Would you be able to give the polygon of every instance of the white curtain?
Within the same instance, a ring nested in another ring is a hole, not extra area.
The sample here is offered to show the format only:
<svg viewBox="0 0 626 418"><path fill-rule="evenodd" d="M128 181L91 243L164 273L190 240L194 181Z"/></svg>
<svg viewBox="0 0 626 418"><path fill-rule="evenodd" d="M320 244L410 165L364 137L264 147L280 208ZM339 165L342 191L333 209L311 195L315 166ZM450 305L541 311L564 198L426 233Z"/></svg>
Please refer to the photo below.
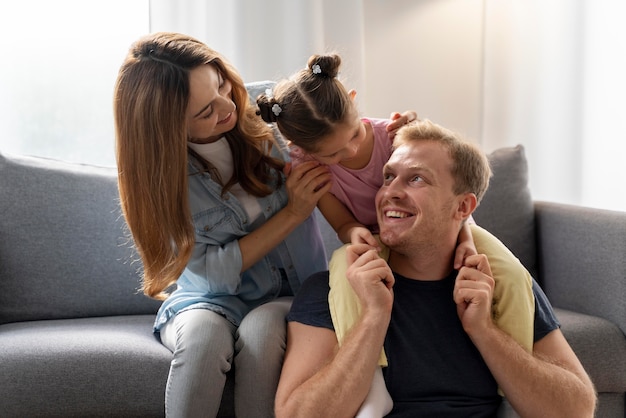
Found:
<svg viewBox="0 0 626 418"><path fill-rule="evenodd" d="M147 0L111 0L103 2L78 0L21 0L0 2L0 50L2 54L0 69L0 153L34 155L76 162L115 166L113 113L112 104L114 84L121 64L132 42L149 30Z"/></svg>
<svg viewBox="0 0 626 418"><path fill-rule="evenodd" d="M580 200L586 204L616 209L626 210L626 192L624 168L626 164L626 126L624 122L626 113L626 2L619 0L587 0L583 7L585 35L582 41L582 47L586 54L582 63L583 87L581 115L583 115L581 153L583 174L581 182L582 195Z"/></svg>
<svg viewBox="0 0 626 418"><path fill-rule="evenodd" d="M626 71L626 3L619 0L486 0L485 7L483 145L488 149L521 143L526 146L529 161L532 191L535 198L614 209L626 210L626 188L623 184L622 166L626 155L626 129L621 121L625 112L626 82L624 78Z"/></svg>
<svg viewBox="0 0 626 418"><path fill-rule="evenodd" d="M551 200L579 202L581 197L581 171L582 115L580 110L583 84L581 39L583 35L581 2L566 0L526 0L522 2L514 0L487 0L486 5L483 128L483 145L488 149L520 143L525 145L529 162L533 195L537 198L546 198Z"/></svg>
<svg viewBox="0 0 626 418"><path fill-rule="evenodd" d="M414 109L419 114L458 131L481 144L486 151L505 146L524 144L529 159L531 192L534 198L626 211L626 193L620 168L626 155L626 129L621 121L625 114L626 82L626 2L619 0L354 0L338 2L333 0L183 0L179 1L151 0L151 30L176 30L194 35L221 52L234 63L246 80L275 79L287 76L303 67L310 54L337 50L344 59L342 78L349 88L357 88L360 110L367 116L387 117L391 111Z"/></svg>
<svg viewBox="0 0 626 418"><path fill-rule="evenodd" d="M196 37L221 53L234 64L246 81L277 79L287 77L305 66L311 54L334 51L340 53L346 62L359 63L363 60L362 29L362 2L358 0L346 0L339 2L332 0L179 0L175 2L168 0L150 0L150 11L151 31L173 31L182 32ZM351 78L363 81L363 73L359 72ZM350 19L342 18L351 15Z"/></svg>

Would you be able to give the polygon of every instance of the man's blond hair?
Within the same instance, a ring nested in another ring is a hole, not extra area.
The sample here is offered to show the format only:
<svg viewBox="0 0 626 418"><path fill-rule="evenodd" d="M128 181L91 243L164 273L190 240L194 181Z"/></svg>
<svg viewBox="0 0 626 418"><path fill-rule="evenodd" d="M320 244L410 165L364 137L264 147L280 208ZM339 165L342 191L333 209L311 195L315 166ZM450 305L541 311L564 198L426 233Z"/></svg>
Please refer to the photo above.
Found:
<svg viewBox="0 0 626 418"><path fill-rule="evenodd" d="M458 195L469 192L476 195L479 203L486 192L492 174L489 162L485 154L474 144L463 139L456 133L426 119L406 125L399 130L393 142L394 149L400 146L420 141L431 141L441 143L447 150L453 162L452 173L454 180L454 193Z"/></svg>

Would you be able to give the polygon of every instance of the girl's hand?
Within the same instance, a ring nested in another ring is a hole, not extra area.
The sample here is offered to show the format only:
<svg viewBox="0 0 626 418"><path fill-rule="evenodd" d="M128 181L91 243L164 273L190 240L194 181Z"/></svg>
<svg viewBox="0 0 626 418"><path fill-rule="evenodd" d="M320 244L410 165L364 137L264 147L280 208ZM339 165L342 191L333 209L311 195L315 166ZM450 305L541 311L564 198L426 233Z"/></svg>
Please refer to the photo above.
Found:
<svg viewBox="0 0 626 418"><path fill-rule="evenodd" d="M294 167L290 164L286 164L284 172L287 176L286 185L289 200L285 208L297 217L303 220L310 215L319 200L324 194L330 190L331 184L331 174L327 167L315 161L306 161Z"/></svg>
<svg viewBox="0 0 626 418"><path fill-rule="evenodd" d="M413 121L418 119L416 111L406 111L401 114L397 112L392 113L390 117L392 121L386 128L390 139L394 138L396 134L398 129L407 124Z"/></svg>

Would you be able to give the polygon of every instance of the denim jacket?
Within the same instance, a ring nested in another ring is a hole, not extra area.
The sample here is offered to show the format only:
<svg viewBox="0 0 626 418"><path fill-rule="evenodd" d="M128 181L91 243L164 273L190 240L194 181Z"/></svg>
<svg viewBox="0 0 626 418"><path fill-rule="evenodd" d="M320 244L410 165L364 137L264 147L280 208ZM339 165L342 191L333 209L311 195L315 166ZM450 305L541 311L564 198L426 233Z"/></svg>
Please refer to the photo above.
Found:
<svg viewBox="0 0 626 418"><path fill-rule="evenodd" d="M200 308L212 310L224 316L234 324L238 326L244 316L253 308L276 298L281 291L282 277L279 267L283 269L294 293L298 291L301 283L313 273L327 269L327 259L317 222L313 214L308 218L267 255L241 274L242 258L238 240L254 230L246 212L236 197L231 192L221 197L221 185L212 180L208 173L200 173L190 155L188 170L189 201L195 230L195 246L190 260L176 283L176 290L164 301L157 314L154 326L155 333L172 317L183 310ZM287 204L288 196L284 184L269 195L258 199L263 212L261 222L255 222L255 226L266 221ZM280 147L273 147L272 155L287 160L286 146L279 136L277 140Z"/></svg>

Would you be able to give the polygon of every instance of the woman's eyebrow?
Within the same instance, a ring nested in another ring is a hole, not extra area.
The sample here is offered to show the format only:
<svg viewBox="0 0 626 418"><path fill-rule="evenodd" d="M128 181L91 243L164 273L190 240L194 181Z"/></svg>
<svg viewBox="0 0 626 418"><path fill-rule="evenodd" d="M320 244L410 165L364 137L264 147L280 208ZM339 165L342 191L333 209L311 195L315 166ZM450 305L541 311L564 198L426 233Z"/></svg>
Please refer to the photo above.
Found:
<svg viewBox="0 0 626 418"><path fill-rule="evenodd" d="M211 102L201 109L198 113L193 116L193 118L195 118L199 116L204 112L211 106L212 102Z"/></svg>
<svg viewBox="0 0 626 418"><path fill-rule="evenodd" d="M198 113L193 116L193 118L197 118L199 116L204 112L212 105L213 101L212 99L208 104L201 109ZM221 73L218 70L217 82L218 88L220 84L222 77Z"/></svg>

